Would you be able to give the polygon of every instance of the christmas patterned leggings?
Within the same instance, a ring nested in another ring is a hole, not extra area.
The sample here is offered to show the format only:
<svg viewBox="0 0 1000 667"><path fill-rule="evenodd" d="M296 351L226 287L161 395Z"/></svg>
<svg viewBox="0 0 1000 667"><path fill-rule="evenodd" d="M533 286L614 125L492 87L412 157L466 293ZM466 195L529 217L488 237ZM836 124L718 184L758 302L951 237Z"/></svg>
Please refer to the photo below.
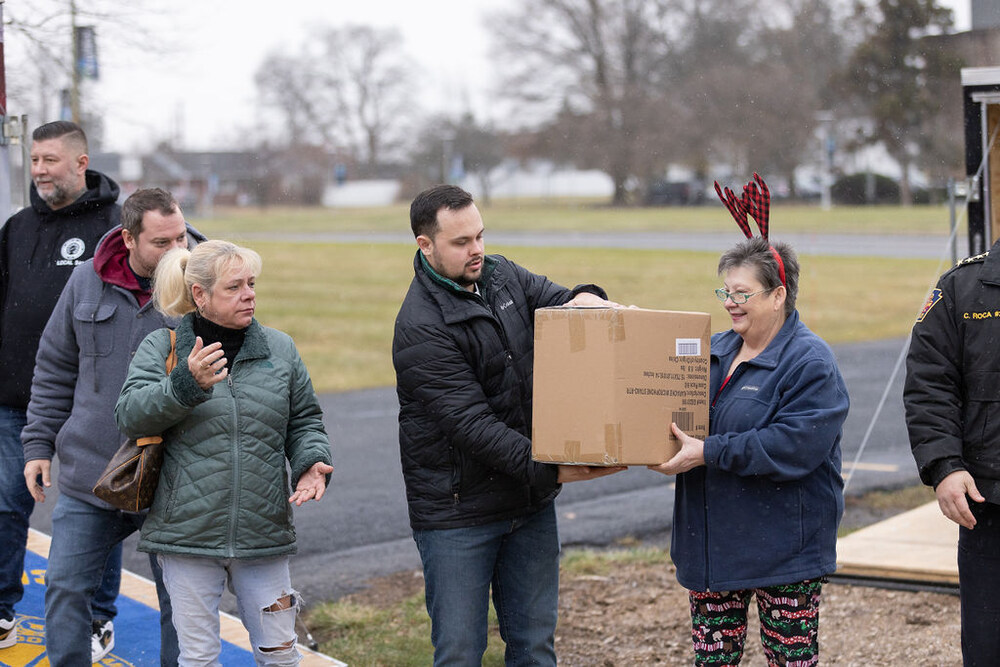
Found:
<svg viewBox="0 0 1000 667"><path fill-rule="evenodd" d="M822 580L808 580L800 583L726 592L690 592L692 631L696 665L718 667L740 664L747 636L747 613L750 599L756 596L761 627L760 632L762 644L768 664L790 667L807 667L818 664L818 627Z"/></svg>

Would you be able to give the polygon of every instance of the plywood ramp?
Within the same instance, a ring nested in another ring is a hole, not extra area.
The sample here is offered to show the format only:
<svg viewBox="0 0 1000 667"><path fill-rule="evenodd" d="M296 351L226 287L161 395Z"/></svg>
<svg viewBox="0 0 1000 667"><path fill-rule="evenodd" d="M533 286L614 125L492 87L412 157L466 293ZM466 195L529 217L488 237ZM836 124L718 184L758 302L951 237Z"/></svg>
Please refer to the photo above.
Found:
<svg viewBox="0 0 1000 667"><path fill-rule="evenodd" d="M854 532L838 541L838 575L958 586L957 555L958 525L943 516L936 502L932 502Z"/></svg>

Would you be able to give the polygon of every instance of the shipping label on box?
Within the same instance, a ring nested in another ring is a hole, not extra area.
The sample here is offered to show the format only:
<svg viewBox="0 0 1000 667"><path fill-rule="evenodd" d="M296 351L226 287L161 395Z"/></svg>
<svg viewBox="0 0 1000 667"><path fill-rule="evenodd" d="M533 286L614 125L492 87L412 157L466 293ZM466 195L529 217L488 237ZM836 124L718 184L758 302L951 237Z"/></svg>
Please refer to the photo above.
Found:
<svg viewBox="0 0 1000 667"><path fill-rule="evenodd" d="M708 436L710 316L706 313L620 308L570 308L542 308L535 311L532 448L535 461L587 465L655 465L669 460L679 449L679 442L669 430L672 421L688 434L701 440Z"/></svg>

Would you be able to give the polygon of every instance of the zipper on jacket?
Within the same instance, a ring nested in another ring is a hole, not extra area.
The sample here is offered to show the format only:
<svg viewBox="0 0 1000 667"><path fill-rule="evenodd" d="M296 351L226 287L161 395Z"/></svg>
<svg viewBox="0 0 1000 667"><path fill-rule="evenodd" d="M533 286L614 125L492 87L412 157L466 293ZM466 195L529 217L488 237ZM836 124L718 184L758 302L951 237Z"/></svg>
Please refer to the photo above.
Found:
<svg viewBox="0 0 1000 667"><path fill-rule="evenodd" d="M453 445L449 447L449 453L452 468L451 473L451 488L453 503L456 507L460 502L460 492L462 476L462 461Z"/></svg>
<svg viewBox="0 0 1000 667"><path fill-rule="evenodd" d="M490 312L491 318L498 332L504 348L505 360L518 380L518 386L524 386L525 380L518 365L513 358L512 348L510 342L501 322L494 309L492 303L486 302L487 307ZM524 412L523 402L518 401L517 409L521 414L521 420L529 429L531 421Z"/></svg>
<svg viewBox="0 0 1000 667"><path fill-rule="evenodd" d="M705 528L704 533L705 573L705 592L711 591L711 563L709 547L709 525L708 488L707 470L702 482L703 488L702 492L704 500L703 511L704 509L704 524Z"/></svg>
<svg viewBox="0 0 1000 667"><path fill-rule="evenodd" d="M231 505L229 535L227 547L227 557L235 558L236 529L237 525L240 491L239 486L241 471L239 452L239 406L236 396L232 378L232 367L227 378L227 383L230 391L233 407L233 437L231 441L232 471L232 485L233 491Z"/></svg>
<svg viewBox="0 0 1000 667"><path fill-rule="evenodd" d="M711 591L712 571L712 562L710 555L709 535L710 517L707 468L704 476L702 493L704 500L704 523L705 529L704 533L705 573L705 591ZM725 384L720 390L715 398L710 409L714 410L716 405L722 397L723 393L728 393L733 385L738 376L742 375L746 366L746 362L741 362L734 370Z"/></svg>

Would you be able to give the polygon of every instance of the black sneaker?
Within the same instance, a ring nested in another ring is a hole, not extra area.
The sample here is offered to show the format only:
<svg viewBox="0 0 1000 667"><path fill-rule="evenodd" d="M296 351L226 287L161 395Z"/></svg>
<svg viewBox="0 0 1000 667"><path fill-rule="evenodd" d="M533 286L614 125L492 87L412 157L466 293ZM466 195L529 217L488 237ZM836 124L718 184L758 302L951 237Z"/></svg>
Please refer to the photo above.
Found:
<svg viewBox="0 0 1000 667"><path fill-rule="evenodd" d="M92 651L92 663L98 663L114 648L114 635L113 622L110 620L93 620L92 625L91 645Z"/></svg>

